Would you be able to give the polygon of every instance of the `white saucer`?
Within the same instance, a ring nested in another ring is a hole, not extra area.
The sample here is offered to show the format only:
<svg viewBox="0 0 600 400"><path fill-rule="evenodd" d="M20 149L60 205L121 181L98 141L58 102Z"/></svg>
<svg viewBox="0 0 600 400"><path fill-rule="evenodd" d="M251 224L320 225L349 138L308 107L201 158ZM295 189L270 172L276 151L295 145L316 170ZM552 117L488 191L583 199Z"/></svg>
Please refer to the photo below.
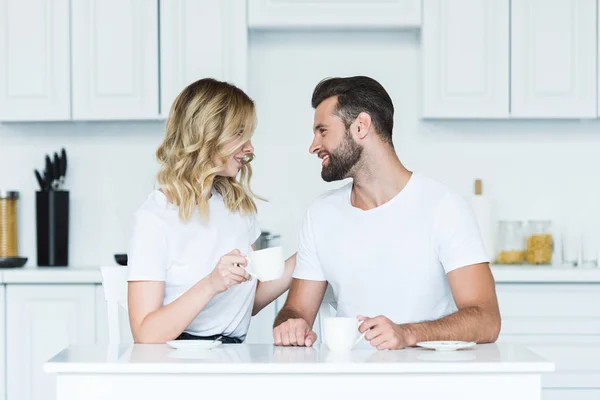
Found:
<svg viewBox="0 0 600 400"><path fill-rule="evenodd" d="M455 341L429 341L423 342L416 343L417 346L425 348L430 349L441 351L452 351L460 349L470 348L475 346L476 344L475 342Z"/></svg>
<svg viewBox="0 0 600 400"><path fill-rule="evenodd" d="M172 341L168 341L167 344L172 347L176 349L194 350L211 349L219 346L223 343L221 341L205 340L174 340Z"/></svg>

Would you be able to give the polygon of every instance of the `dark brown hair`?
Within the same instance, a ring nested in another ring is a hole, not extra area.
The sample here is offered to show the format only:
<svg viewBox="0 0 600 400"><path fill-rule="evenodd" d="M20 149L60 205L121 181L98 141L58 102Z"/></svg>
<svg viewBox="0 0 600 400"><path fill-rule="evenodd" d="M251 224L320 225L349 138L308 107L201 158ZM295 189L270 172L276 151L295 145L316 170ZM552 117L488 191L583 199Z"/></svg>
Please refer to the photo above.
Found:
<svg viewBox="0 0 600 400"><path fill-rule="evenodd" d="M325 79L318 83L313 92L311 103L313 108L317 108L320 103L330 97L337 96L337 104L333 112L342 119L347 130L361 112L365 112L370 115L376 131L384 141L393 147L392 138L394 106L389 95L380 83L369 77L361 76L343 78L339 77Z"/></svg>

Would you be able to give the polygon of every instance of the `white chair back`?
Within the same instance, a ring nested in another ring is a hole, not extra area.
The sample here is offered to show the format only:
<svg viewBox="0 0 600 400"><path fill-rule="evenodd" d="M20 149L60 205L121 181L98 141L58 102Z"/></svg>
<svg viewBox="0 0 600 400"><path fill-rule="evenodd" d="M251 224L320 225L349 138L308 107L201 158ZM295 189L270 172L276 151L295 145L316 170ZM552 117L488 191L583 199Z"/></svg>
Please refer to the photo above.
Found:
<svg viewBox="0 0 600 400"><path fill-rule="evenodd" d="M128 319L126 324L121 324L121 310L125 310L125 314L127 314L127 268L122 266L106 266L101 268L104 293L106 302L108 329L108 344L121 344L132 340ZM125 337L124 332L129 334ZM121 325L127 325L126 327Z"/></svg>

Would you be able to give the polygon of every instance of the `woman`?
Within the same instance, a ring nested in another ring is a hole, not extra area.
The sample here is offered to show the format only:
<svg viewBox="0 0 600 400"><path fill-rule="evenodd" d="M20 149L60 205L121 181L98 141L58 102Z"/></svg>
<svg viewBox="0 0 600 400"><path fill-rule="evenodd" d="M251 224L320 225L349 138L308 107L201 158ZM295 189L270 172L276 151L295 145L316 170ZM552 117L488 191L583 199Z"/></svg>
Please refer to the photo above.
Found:
<svg viewBox="0 0 600 400"><path fill-rule="evenodd" d="M252 250L260 232L256 222L257 209L249 186L251 175L250 163L254 149L250 141L256 120L254 103L243 91L232 85L212 79L203 79L189 85L174 101L166 126L166 136L157 151L157 159L161 165L157 178L160 189L154 190L136 212L133 234L128 256L128 307L131 329L136 343L162 343L176 339L213 339L219 336L224 343L241 343L245 338L251 317L289 288L296 255L287 260L284 276L276 281L258 282L245 271L247 264L244 256Z"/></svg>

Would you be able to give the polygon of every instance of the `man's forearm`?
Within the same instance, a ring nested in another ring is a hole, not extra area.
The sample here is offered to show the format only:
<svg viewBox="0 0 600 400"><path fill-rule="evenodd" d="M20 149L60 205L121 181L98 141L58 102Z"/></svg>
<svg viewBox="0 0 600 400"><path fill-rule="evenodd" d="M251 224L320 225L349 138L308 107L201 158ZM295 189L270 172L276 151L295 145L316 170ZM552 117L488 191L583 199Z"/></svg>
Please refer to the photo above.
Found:
<svg viewBox="0 0 600 400"><path fill-rule="evenodd" d="M497 339L500 329L501 322L499 313L492 307L473 306L465 308L438 320L419 323L403 324L399 326L408 331L407 346L414 346L417 342L440 340L451 340L472 341L478 343L488 343L493 342Z"/></svg>
<svg viewBox="0 0 600 400"><path fill-rule="evenodd" d="M277 327L278 326L282 323L288 320L288 319L303 318L301 314L293 309L284 307L278 314L275 319L273 326L273 327Z"/></svg>

